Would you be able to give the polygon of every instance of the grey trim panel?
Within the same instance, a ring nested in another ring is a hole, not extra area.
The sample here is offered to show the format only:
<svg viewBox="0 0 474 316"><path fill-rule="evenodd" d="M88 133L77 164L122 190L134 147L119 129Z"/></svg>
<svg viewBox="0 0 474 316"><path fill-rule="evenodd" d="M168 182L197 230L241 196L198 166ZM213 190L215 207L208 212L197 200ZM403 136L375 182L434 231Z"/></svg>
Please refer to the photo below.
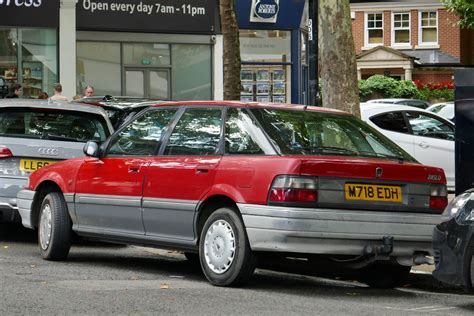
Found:
<svg viewBox="0 0 474 316"><path fill-rule="evenodd" d="M104 195L82 194L76 194L75 198L75 202L79 204L83 204L106 205L111 206L132 207L141 207L141 197L133 196Z"/></svg>
<svg viewBox="0 0 474 316"><path fill-rule="evenodd" d="M185 200L170 199L150 198L143 198L143 208L167 209L175 210L180 211L192 211L196 210L199 201Z"/></svg>
<svg viewBox="0 0 474 316"><path fill-rule="evenodd" d="M20 190L17 196L18 210L20 214L22 220L22 224L24 227L34 229L34 224L32 220L32 212L31 208L36 191L28 190Z"/></svg>
<svg viewBox="0 0 474 316"><path fill-rule="evenodd" d="M442 219L441 215L399 212L334 209L300 208L243 204L239 204L248 235L251 248L256 251L287 251L292 252L361 255L364 245L380 242L384 236L393 236L395 244L400 243L404 245L405 249L394 249L394 253L401 253L406 254L412 251L431 251L432 230ZM331 244L338 246L332 250ZM414 245L421 245L418 250ZM359 246L349 246L354 243ZM343 247L347 242L347 248Z"/></svg>
<svg viewBox="0 0 474 316"><path fill-rule="evenodd" d="M66 202L66 203L70 204L68 203L73 203L74 201L74 193L65 193L63 194Z"/></svg>

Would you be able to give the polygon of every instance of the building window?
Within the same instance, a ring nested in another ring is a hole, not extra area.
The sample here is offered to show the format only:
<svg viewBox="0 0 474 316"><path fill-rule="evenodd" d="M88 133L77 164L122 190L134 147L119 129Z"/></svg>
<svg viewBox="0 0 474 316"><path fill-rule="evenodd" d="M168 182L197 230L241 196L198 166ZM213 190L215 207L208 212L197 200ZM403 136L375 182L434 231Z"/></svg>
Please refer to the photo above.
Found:
<svg viewBox="0 0 474 316"><path fill-rule="evenodd" d="M393 23L392 27L393 33L393 40L392 45L410 45L410 13L393 13L393 17L392 19Z"/></svg>
<svg viewBox="0 0 474 316"><path fill-rule="evenodd" d="M366 46L372 46L383 45L383 13L366 13Z"/></svg>
<svg viewBox="0 0 474 316"><path fill-rule="evenodd" d="M420 41L420 45L427 44L437 44L438 41L437 36L438 38L437 15L437 11L430 11L428 12L420 12L420 37L419 35Z"/></svg>

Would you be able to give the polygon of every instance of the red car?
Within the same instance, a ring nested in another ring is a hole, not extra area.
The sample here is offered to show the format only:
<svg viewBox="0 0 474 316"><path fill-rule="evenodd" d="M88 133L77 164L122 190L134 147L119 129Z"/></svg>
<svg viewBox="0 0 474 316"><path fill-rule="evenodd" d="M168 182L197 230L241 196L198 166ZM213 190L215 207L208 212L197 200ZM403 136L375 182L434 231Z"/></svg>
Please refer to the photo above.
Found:
<svg viewBox="0 0 474 316"><path fill-rule="evenodd" d="M243 283L252 276L258 254L271 252L300 257L314 256L345 263L360 270L364 282L375 287L393 287L408 274L412 265L429 262L426 256L431 254L431 233L447 203L446 179L441 169L421 165L391 141L352 115L334 110L290 105L212 101L174 102L153 106L140 113L103 143L88 142L84 149L87 156L58 163L41 169L31 175L28 186L18 194L18 204L24 227L38 228L40 252L43 258L49 260L64 260L68 256L72 232L85 237L128 244L137 244L183 250L188 258L199 258L204 275L214 285L229 286Z"/></svg>

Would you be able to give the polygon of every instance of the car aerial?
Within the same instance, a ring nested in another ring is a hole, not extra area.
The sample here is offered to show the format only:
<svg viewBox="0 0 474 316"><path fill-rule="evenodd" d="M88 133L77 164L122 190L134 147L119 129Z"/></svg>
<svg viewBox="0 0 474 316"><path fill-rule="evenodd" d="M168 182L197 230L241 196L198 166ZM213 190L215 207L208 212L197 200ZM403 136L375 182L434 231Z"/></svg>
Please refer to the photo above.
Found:
<svg viewBox="0 0 474 316"><path fill-rule="evenodd" d="M459 195L454 199L450 203L444 212L445 220L434 228L433 235L433 240L435 267L433 274L437 279L445 283L462 286L468 291L472 291L474 284L474 190L471 189Z"/></svg>
<svg viewBox="0 0 474 316"><path fill-rule="evenodd" d="M438 115L455 123L455 113L454 102L446 102L442 103L437 103L432 105L425 110L438 114L436 115Z"/></svg>
<svg viewBox="0 0 474 316"><path fill-rule="evenodd" d="M112 132L112 127L103 110L99 108L87 105L50 102L43 100L10 99L0 101L0 222L20 221L16 200L18 191L26 184L30 173L44 166L66 159L84 155L82 150L87 140L94 139L98 141L104 141Z"/></svg>
<svg viewBox="0 0 474 316"><path fill-rule="evenodd" d="M428 108L431 104L429 102L422 100L415 99L391 98L392 99L389 98L385 99L375 99L367 101L367 103L388 104L393 104L410 106L419 108L424 109Z"/></svg>
<svg viewBox="0 0 474 316"><path fill-rule="evenodd" d="M423 164L435 166L444 169L449 190L453 192L455 188L454 124L447 120L433 113L428 111L407 106L399 105L364 103L361 106L361 118L373 127L377 129L401 147L408 153Z"/></svg>
<svg viewBox="0 0 474 316"><path fill-rule="evenodd" d="M153 100L145 98L133 97L115 96L106 95L102 96L85 97L75 101L79 103L84 103L102 107L106 112L112 124L115 129L121 126L125 122L143 109L154 104L166 102L167 101Z"/></svg>
<svg viewBox="0 0 474 316"><path fill-rule="evenodd" d="M252 276L258 255L276 253L306 258L312 256L358 269L362 281L374 287L394 287L407 276L412 265L429 262L433 226L440 222L440 214L447 204L446 180L442 169L421 165L385 136L350 114L335 110L294 105L221 101L190 101L167 103L149 107L120 128L104 142L90 141L83 147L87 157L73 159L42 168L31 175L28 186L17 195L23 226L38 230L40 255L47 260L65 260L69 253L72 232L84 237L105 241L154 246L183 251L188 258L199 262L206 277L213 285L228 286L242 284Z"/></svg>

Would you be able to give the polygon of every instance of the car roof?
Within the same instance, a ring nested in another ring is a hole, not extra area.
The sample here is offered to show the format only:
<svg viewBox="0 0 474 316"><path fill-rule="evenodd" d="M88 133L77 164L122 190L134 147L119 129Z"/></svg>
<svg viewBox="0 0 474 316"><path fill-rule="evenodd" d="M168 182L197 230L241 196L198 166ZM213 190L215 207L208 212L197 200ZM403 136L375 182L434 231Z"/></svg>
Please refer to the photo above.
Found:
<svg viewBox="0 0 474 316"><path fill-rule="evenodd" d="M409 101L417 101L425 103L429 103L425 101L424 100L407 98L387 98L385 99L375 99L367 101L367 102L372 103L392 102Z"/></svg>
<svg viewBox="0 0 474 316"><path fill-rule="evenodd" d="M9 107L19 107L26 106L31 108L50 109L55 109L84 112L102 115L106 115L103 109L99 107L83 103L68 102L54 101L34 99L2 99L0 102L0 108Z"/></svg>
<svg viewBox="0 0 474 316"><path fill-rule="evenodd" d="M252 107L271 108L280 109L301 110L305 110L313 112L333 113L334 114L351 115L350 113L336 109L313 106L308 106L297 104L276 103L266 102L253 102L231 101L226 100L222 101L172 101L151 105L154 106L211 106L215 105L235 107Z"/></svg>

